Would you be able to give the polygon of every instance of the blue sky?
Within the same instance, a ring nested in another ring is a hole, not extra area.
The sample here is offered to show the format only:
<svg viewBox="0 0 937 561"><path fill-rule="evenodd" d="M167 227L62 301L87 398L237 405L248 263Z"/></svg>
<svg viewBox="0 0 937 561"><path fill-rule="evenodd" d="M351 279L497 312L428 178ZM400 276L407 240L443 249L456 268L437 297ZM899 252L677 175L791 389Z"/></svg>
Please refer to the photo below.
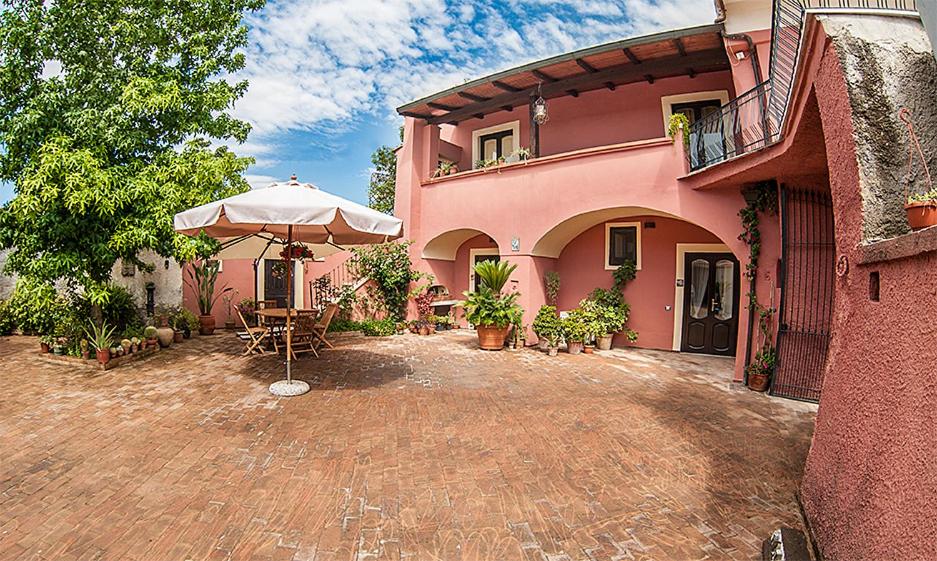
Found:
<svg viewBox="0 0 937 561"><path fill-rule="evenodd" d="M366 203L371 151L381 144L397 145L399 120L393 108L416 98L489 73L540 58L612 40L660 30L712 22L714 15L712 0L487 0L456 2L441 0L270 0L264 10L248 17L250 30L246 66L239 77L250 81L248 93L237 103L233 114L251 123L254 128L246 144L233 147L237 154L253 156L257 161L246 177L254 187L288 178L291 173L330 192ZM0 202L12 196L9 186L0 186Z"/></svg>

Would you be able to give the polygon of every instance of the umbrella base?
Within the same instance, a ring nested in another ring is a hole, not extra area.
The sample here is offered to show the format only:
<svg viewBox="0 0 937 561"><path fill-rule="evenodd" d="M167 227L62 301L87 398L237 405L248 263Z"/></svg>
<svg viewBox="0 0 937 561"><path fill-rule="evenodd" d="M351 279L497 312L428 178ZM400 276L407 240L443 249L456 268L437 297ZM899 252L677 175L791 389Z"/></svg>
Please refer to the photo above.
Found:
<svg viewBox="0 0 937 561"><path fill-rule="evenodd" d="M291 382L284 380L280 380L270 385L269 390L273 395L285 397L296 396L307 393L310 389L309 384L301 380L294 380Z"/></svg>

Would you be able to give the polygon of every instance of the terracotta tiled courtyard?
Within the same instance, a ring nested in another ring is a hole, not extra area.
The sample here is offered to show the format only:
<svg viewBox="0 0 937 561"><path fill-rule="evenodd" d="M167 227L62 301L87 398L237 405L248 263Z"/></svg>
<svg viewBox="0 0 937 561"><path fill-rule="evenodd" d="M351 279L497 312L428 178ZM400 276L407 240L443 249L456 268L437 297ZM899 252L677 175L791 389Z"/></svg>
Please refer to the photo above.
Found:
<svg viewBox="0 0 937 561"><path fill-rule="evenodd" d="M294 370L314 388L305 397L275 398L266 389L282 370L275 357L241 358L230 334L189 341L134 366L96 373L47 362L36 354L35 338L0 338L0 559L181 561L188 559L281 560L440 560L759 559L760 541L779 525L801 526L795 495L812 428L815 407L754 394L730 382L730 359L647 351L615 351L604 356L546 356L535 351L488 353L475 350L467 332L424 337L346 338L320 359L303 358Z"/></svg>

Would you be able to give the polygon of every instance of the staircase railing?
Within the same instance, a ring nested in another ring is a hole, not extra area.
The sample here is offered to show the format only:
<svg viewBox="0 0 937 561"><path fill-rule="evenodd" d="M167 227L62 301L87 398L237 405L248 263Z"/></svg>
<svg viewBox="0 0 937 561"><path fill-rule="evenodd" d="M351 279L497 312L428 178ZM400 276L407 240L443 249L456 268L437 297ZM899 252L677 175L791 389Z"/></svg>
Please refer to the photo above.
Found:
<svg viewBox="0 0 937 561"><path fill-rule="evenodd" d="M358 271L355 257L350 257L326 273L314 279L309 281L310 307L323 307L329 303L336 303L341 297L344 291L357 289L363 280Z"/></svg>
<svg viewBox="0 0 937 561"><path fill-rule="evenodd" d="M909 14L917 13L917 0L773 0L771 56L768 79L725 105L719 110L691 124L689 130L690 149L686 152L692 172L731 158L759 150L783 139L783 125L788 115L790 99L802 50L804 24L808 10L828 13L862 11L892 13L903 12Z"/></svg>

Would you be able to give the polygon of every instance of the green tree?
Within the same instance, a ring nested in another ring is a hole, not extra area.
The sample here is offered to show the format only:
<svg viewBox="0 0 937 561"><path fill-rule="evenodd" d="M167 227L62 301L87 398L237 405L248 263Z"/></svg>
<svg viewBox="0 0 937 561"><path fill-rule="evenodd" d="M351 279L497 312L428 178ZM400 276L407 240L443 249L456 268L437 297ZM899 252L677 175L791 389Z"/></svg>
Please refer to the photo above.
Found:
<svg viewBox="0 0 937 561"><path fill-rule="evenodd" d="M375 168L371 175L368 192L369 206L376 210L389 214L394 213L394 205L396 178L396 155L393 148L386 146L381 146L371 154L371 161Z"/></svg>
<svg viewBox="0 0 937 561"><path fill-rule="evenodd" d="M106 300L110 270L119 257L147 270L151 265L139 261L138 252L149 248L164 256L186 261L211 248L209 239L193 240L173 233L172 219L175 212L249 189L241 174L252 160L237 157L225 147L212 148L209 140L244 142L250 127L227 113L248 86L229 77L243 66L247 31L241 20L245 11L260 9L261 0L166 0L159 2L140 0L0 0L0 180L13 182L16 196L0 210L0 247L14 247L6 266L19 274L46 283L60 278L83 288L94 299Z"/></svg>

